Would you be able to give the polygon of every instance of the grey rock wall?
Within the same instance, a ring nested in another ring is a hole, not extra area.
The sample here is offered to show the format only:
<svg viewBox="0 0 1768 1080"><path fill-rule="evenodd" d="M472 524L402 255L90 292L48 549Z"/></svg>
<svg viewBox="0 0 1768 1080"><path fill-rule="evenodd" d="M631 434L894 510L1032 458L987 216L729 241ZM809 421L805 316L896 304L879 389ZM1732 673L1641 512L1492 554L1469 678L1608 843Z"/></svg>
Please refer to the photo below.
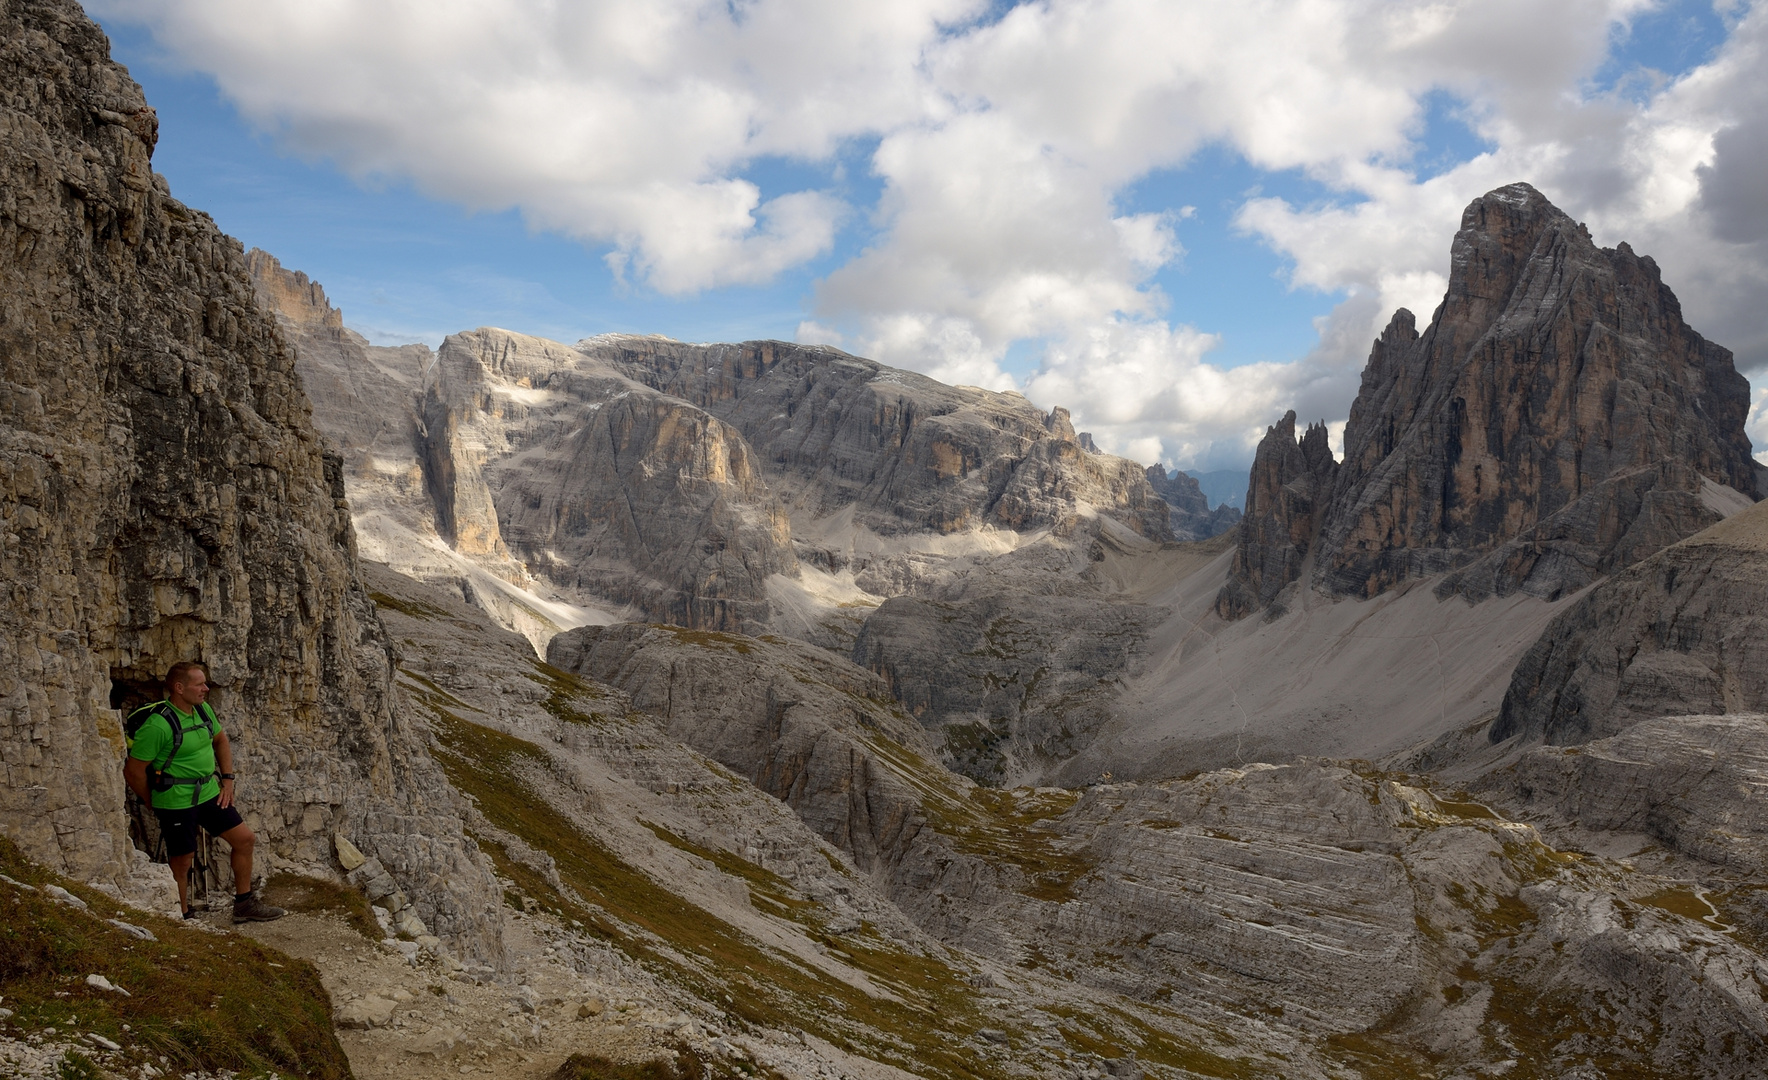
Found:
<svg viewBox="0 0 1768 1080"><path fill-rule="evenodd" d="M1721 486L1752 500L1761 495L1744 423L1749 406L1747 382L1734 370L1731 354L1688 327L1655 262L1626 246L1597 248L1586 230L1525 183L1492 190L1468 206L1452 246L1449 290L1425 331L1418 333L1412 314L1401 309L1373 347L1347 426L1345 457L1316 521L1312 583L1336 595L1371 596L1411 579L1449 573L1438 589L1474 600L1521 590L1549 600L1564 596L1720 519L1711 491ZM1236 577L1245 596L1228 607L1244 614L1269 590L1247 575L1270 560L1291 562L1276 548L1248 560Z"/></svg>
<svg viewBox="0 0 1768 1080"><path fill-rule="evenodd" d="M331 833L342 829L394 870L428 922L473 956L496 957L500 931L487 866L461 835L456 806L391 692L389 644L355 573L353 540L338 458L325 455L285 341L258 308L240 245L172 196L150 166L157 124L139 89L108 56L108 41L71 1L21 0L0 9L0 372L0 574L7 586L0 612L0 820L31 856L75 877L117 878L128 866L120 720L111 696L152 686L175 659L199 658L211 665L215 704L234 740L242 798L268 864L328 865Z"/></svg>
<svg viewBox="0 0 1768 1080"><path fill-rule="evenodd" d="M853 507L857 521L885 535L924 530L951 532L985 524L1019 530L1049 527L1073 518L1083 501L1152 539L1171 539L1167 511L1135 462L1083 450L1063 408L1047 414L1019 395L952 386L827 348L768 342L700 346L653 338L609 336L581 342L585 351L659 391L687 400L735 426L757 452L771 480L794 507L818 518Z"/></svg>
<svg viewBox="0 0 1768 1080"><path fill-rule="evenodd" d="M1514 737L1574 745L1620 733L1636 722L1661 716L1768 712L1768 506L1759 504L1649 558L1602 583L1555 618L1518 663L1490 737L1495 742Z"/></svg>
<svg viewBox="0 0 1768 1080"><path fill-rule="evenodd" d="M1292 410L1261 439L1250 474L1245 513L1229 578L1215 601L1218 614L1233 620L1270 605L1286 586L1302 577L1305 560L1313 548L1332 488L1337 468L1324 425L1311 423L1298 443L1295 433L1295 414Z"/></svg>

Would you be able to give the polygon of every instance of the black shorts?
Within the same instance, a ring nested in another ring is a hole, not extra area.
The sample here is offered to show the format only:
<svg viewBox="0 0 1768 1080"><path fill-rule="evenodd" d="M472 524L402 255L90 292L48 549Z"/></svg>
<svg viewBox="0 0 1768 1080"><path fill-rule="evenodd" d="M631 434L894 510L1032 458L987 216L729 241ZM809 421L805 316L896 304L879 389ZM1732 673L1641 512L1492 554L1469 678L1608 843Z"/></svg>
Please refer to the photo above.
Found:
<svg viewBox="0 0 1768 1080"><path fill-rule="evenodd" d="M193 807L178 809L155 808L168 858L174 858L195 853L198 825L212 836L218 836L243 823L243 819L235 807L221 808L218 796Z"/></svg>

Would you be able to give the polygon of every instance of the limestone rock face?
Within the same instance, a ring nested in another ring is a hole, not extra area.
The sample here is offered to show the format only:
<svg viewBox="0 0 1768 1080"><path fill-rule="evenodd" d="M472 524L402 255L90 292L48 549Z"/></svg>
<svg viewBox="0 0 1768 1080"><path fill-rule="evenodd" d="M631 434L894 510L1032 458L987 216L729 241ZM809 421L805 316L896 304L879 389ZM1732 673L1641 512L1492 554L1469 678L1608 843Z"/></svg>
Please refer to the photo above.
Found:
<svg viewBox="0 0 1768 1080"><path fill-rule="evenodd" d="M1160 498L1168 504L1174 538L1181 541L1201 541L1211 539L1238 524L1242 516L1240 509L1223 503L1212 510L1197 480L1180 470L1168 475L1163 465L1157 464L1148 467L1145 472L1151 487Z"/></svg>
<svg viewBox="0 0 1768 1080"><path fill-rule="evenodd" d="M912 789L878 763L879 747L901 746L924 757L931 752L925 732L897 708L880 678L815 647L778 639L768 640L631 623L572 629L552 639L547 662L565 671L604 683L630 694L633 706L658 717L667 734L713 758L788 805L818 834L851 854L869 874L902 861L902 846L914 835L907 821L921 806Z"/></svg>
<svg viewBox="0 0 1768 1080"><path fill-rule="evenodd" d="M1238 1036L1233 1053L1292 1037L1309 1046L1353 1031L1400 1076L1452 1061L1470 1075L1524 1059L1551 1075L1571 1075L1598 1050L1573 1036L1589 1031L1603 1047L1645 1030L1637 1055L1709 1074L1736 1074L1768 1051L1754 996L1756 952L1700 920L1664 907L1670 878L1597 857L1580 858L1552 848L1535 829L1470 802L1337 762L1256 765L1149 784L1097 784L1082 792L969 786L918 755L913 724L886 721L876 679L797 645L666 628L629 626L573 630L553 640L553 663L610 676L677 738L760 781L846 851L924 931L1030 978L1052 978L1076 994L1108 989L1131 1000L1161 1000L1171 1012L1156 1027L1257 1013L1266 1019L1265 1037ZM1707 786L1719 794L1754 775L1744 764ZM1697 755L1688 753L1678 775L1700 786ZM1397 1020L1394 1001L1414 1004Z"/></svg>
<svg viewBox="0 0 1768 1080"><path fill-rule="evenodd" d="M794 510L820 518L852 508L857 522L885 536L923 530L947 533L987 524L1021 531L1053 526L1075 517L1082 502L1152 539L1170 539L1167 512L1136 463L1083 449L1064 408L1045 414L1019 395L952 386L831 349L769 342L700 346L653 338L606 336L579 343L585 351L655 389L693 403L737 428L765 464L770 480Z"/></svg>
<svg viewBox="0 0 1768 1080"><path fill-rule="evenodd" d="M451 336L444 342L424 391L423 420L428 473L443 533L458 551L491 559L514 557L523 566L565 586L634 606L648 618L708 629L757 629L766 623L766 581L773 574L795 575L788 522L762 477L754 454L736 430L692 404L652 391L567 345L486 328Z"/></svg>
<svg viewBox="0 0 1768 1080"><path fill-rule="evenodd" d="M1768 711L1768 505L1759 504L1653 556L1602 583L1557 617L1518 663L1490 738L1495 742L1516 736L1570 745L1613 735L1640 721L1662 716Z"/></svg>
<svg viewBox="0 0 1768 1080"><path fill-rule="evenodd" d="M131 863L121 766L124 750L117 704L151 691L172 661L197 657L210 665L214 704L233 740L241 794L265 864L328 865L331 834L342 831L376 854L419 901L421 916L470 954L494 959L500 947L488 867L461 834L459 815L416 730L395 704L385 632L358 580L339 460L324 453L286 343L255 301L242 250L204 215L178 203L150 167L157 125L138 88L108 56L108 41L71 1L29 0L0 8L0 363L0 573L8 587L0 612L0 820L31 856L78 877L120 878Z"/></svg>
<svg viewBox="0 0 1768 1080"><path fill-rule="evenodd" d="M989 783L1015 783L1044 774L1068 759L1113 717L1119 677L1135 671L1143 656L1147 635L1162 613L1142 603L1107 603L1095 596L1050 596L1005 589L953 600L897 595L869 616L853 647L854 662L880 673L905 710L939 733L942 761L962 774Z"/></svg>
<svg viewBox="0 0 1768 1080"><path fill-rule="evenodd" d="M1526 753L1509 773L1494 778L1489 787L1512 798L1525 813L1576 825L1582 829L1644 835L1678 853L1759 878L1768 868L1768 810L1754 793L1768 783L1768 713L1736 713L1723 715L1669 716L1640 721L1618 734L1576 747L1539 746Z"/></svg>
<svg viewBox="0 0 1768 1080"><path fill-rule="evenodd" d="M255 248L245 254L259 306L274 318L296 353L296 368L313 408L314 424L344 460L346 485L355 513L362 514L378 489L366 479L380 479L396 498L423 497L422 473L417 456L420 423L416 408L421 381L432 357L427 346L376 347L344 325L342 312L331 306L321 285L302 272L285 269L273 255Z"/></svg>
<svg viewBox="0 0 1768 1080"><path fill-rule="evenodd" d="M1655 263L1628 248L1598 249L1585 230L1524 183L1490 192L1468 206L1453 245L1449 288L1429 327L1419 335L1410 312L1399 311L1372 350L1346 430L1346 454L1327 505L1317 511L1313 583L1336 595L1371 596L1409 579L1453 572L1438 588L1476 600L1519 590L1550 599L1570 593L1720 519L1713 491L1727 487L1749 499L1759 498L1757 471L1743 427L1749 392L1728 351L1707 341L1686 324ZM1242 611L1268 588L1241 576L1244 597L1229 608ZM1292 561L1280 545L1272 555L1247 559L1248 568Z"/></svg>
<svg viewBox="0 0 1768 1080"><path fill-rule="evenodd" d="M1311 424L1298 444L1295 434L1295 413L1291 410L1260 442L1250 475L1245 515L1229 578L1217 598L1216 611L1226 618L1235 619L1271 604L1285 587L1299 578L1317 535L1320 519L1332 490L1337 464L1331 452L1325 425Z"/></svg>

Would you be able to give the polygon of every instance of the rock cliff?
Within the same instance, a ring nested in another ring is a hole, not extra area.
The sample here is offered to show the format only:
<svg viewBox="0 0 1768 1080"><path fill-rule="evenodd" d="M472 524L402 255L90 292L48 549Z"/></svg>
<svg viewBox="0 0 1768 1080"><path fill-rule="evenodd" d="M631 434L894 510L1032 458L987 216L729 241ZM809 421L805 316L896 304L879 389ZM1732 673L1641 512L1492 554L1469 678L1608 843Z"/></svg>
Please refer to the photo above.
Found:
<svg viewBox="0 0 1768 1080"><path fill-rule="evenodd" d="M1216 612L1233 620L1271 604L1285 587L1302 576L1304 563L1314 544L1320 520L1332 491L1337 467L1324 424L1311 424L1298 444L1295 434L1295 413L1291 410L1260 442L1250 474L1244 518L1228 582L1217 597Z"/></svg>
<svg viewBox="0 0 1768 1080"><path fill-rule="evenodd" d="M1642 1061L1659 1070L1749 1075L1768 1051L1757 1013L1753 948L1686 911L1674 882L1690 868L1668 864L1650 869L1555 849L1536 830L1458 795L1436 794L1405 779L1331 762L1252 766L1145 784L1099 784L1082 791L977 789L916 756L913 726L882 724L874 679L794 645L662 628L576 629L554 640L553 660L613 678L693 746L763 781L782 759L778 795L857 861L924 930L1014 972L1055 980L1075 993L1106 991L1162 1007L1141 1034L1144 1057L1209 1075L1248 1051L1291 1056L1275 1075L1415 1075L1452 1066L1469 1075L1527 1064L1544 1075L1575 1075L1599 1062ZM1024 1014L1023 988L999 991L1003 1017ZM1686 753L1679 772L1697 788L1705 775ZM1760 746L1732 772L1747 779L1761 759ZM1220 1024L1218 1037L1195 1042L1196 1025ZM1723 871L1699 868L1700 881L1722 882ZM1071 1046L1085 1030L1063 1027ZM1736 786L1729 774L1706 786ZM853 829L871 813L872 831Z"/></svg>
<svg viewBox="0 0 1768 1080"><path fill-rule="evenodd" d="M1556 617L1518 663L1490 734L1494 743L1513 737L1571 745L1614 735L1640 721L1663 716L1768 712L1768 505L1759 504L1649 558L1597 586Z"/></svg>
<svg viewBox="0 0 1768 1080"><path fill-rule="evenodd" d="M1759 497L1757 472L1743 428L1749 393L1728 352L1690 329L1655 263L1626 246L1597 248L1586 230L1524 183L1482 195L1467 208L1452 248L1449 288L1428 329L1418 334L1412 314L1402 309L1374 345L1346 430L1346 452L1326 504L1315 511L1312 583L1336 595L1370 596L1410 579L1450 573L1438 589L1474 600L1521 590L1548 599L1564 595L1717 521L1728 503ZM1272 535L1270 551L1250 552L1226 609L1242 613L1271 589L1250 576L1263 567L1294 564L1281 516L1248 527L1249 535Z"/></svg>
<svg viewBox="0 0 1768 1080"><path fill-rule="evenodd" d="M852 509L856 522L884 535L927 530L947 533L987 524L1020 531L1056 526L1075 517L1084 502L1152 540L1171 538L1167 512L1136 463L1083 449L1064 408L1046 414L1019 395L956 387L827 348L768 342L701 346L653 338L611 336L586 340L579 347L651 387L699 406L740 430L793 510L817 519Z"/></svg>
<svg viewBox="0 0 1768 1080"><path fill-rule="evenodd" d="M274 322L259 311L240 246L175 198L151 168L156 118L125 71L109 59L106 37L68 0L17 0L0 14L0 394L0 573L8 587L0 612L0 819L29 855L78 878L118 879L132 863L121 768L120 706L151 691L172 661L198 657L210 665L216 707L233 736L243 801L267 865L327 865L332 834L342 830L394 871L429 924L474 955L497 959L500 928L488 866L461 834L457 807L395 695L387 638L357 575L339 459L325 454L289 351Z"/></svg>
<svg viewBox="0 0 1768 1080"><path fill-rule="evenodd" d="M1145 469L1150 486L1169 507L1171 525L1175 539L1182 541L1201 541L1210 539L1230 529L1242 519L1240 509L1223 503L1212 510L1197 480L1180 470L1170 474L1158 463Z"/></svg>
<svg viewBox="0 0 1768 1080"><path fill-rule="evenodd" d="M631 604L647 618L705 629L759 629L767 624L767 578L796 573L788 522L762 476L754 453L736 430L692 404L651 390L568 345L485 328L451 336L443 343L423 391L423 445L439 526L456 551L488 560L516 559L522 567L578 594Z"/></svg>

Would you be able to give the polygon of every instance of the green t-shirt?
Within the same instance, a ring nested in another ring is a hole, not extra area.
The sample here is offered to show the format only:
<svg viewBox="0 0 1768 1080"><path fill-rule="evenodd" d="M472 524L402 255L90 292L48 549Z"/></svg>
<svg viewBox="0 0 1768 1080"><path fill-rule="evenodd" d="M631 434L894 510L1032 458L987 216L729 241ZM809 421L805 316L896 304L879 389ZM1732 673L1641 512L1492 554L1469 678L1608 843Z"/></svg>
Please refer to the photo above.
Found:
<svg viewBox="0 0 1768 1080"><path fill-rule="evenodd" d="M168 703L167 710L180 718L183 736L177 757L165 766L168 777L179 779L209 778L198 791L196 785L180 784L165 790L152 792L152 805L157 808L180 809L192 806L218 796L220 789L219 781L212 776L217 769L212 740L207 726L197 713L185 713ZM153 764L160 761L171 751L172 731L164 715L156 712L142 724L129 748L129 757Z"/></svg>

